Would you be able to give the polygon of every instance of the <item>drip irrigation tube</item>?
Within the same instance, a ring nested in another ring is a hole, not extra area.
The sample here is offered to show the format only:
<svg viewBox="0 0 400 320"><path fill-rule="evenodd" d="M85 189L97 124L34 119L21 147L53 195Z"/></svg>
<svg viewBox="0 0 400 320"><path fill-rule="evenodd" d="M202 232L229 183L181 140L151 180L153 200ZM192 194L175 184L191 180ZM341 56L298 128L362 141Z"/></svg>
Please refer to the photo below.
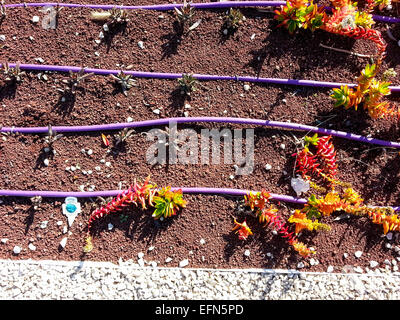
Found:
<svg viewBox="0 0 400 320"><path fill-rule="evenodd" d="M245 76L233 76L204 74L197 74L195 73L191 75L198 80L203 81L235 81L259 83L263 83L287 85L307 86L314 87L339 88L346 85L349 87L356 87L358 84L351 83L331 82L327 81L305 80L290 79L257 77ZM172 73L154 72L138 71L115 69L84 68L85 73L93 73L99 75L108 75L112 74L116 75L122 71L126 74L134 77L141 78L168 79L178 79L182 77L182 73ZM82 67L39 64L25 64L19 63L20 70L37 71L62 72L78 72L82 70ZM393 92L400 92L400 86L389 86L389 89ZM14 68L17 63L9 63L9 67ZM0 62L0 67L4 66Z"/></svg>
<svg viewBox="0 0 400 320"><path fill-rule="evenodd" d="M246 118L220 117L178 117L174 118L168 118L131 122L81 126L52 126L53 130L59 133L71 133L84 132L101 131L120 130L126 128L133 128L154 126L167 125L171 123L193 123L197 122L216 123L226 123L237 124L256 125L295 130L311 132L322 134L330 135L341 138L358 141L359 142L373 144L391 148L400 148L400 142L388 141L372 138L341 131L306 125L295 123ZM0 127L0 132L9 133L34 134L48 133L48 127Z"/></svg>
<svg viewBox="0 0 400 320"><path fill-rule="evenodd" d="M104 191L82 192L47 191L12 190L0 190L0 196L19 197L29 197L40 196L46 198L61 198L74 197L79 198L102 197L115 197L125 190L108 190ZM239 196L243 196L249 193L250 191L257 192L255 191L243 189L223 188L193 187L172 187L171 190L173 191L181 189L184 194L203 194L216 195ZM305 205L308 201L306 199L272 193L270 193L272 201L273 200ZM394 211L400 211L400 206L392 207ZM370 206L372 208L378 206Z"/></svg>
<svg viewBox="0 0 400 320"><path fill-rule="evenodd" d="M118 5L108 5L86 4L63 3L51 2L40 2L38 3L16 3L3 5L7 8L30 7L35 7L56 6L74 8L84 8L108 10L115 8L127 10L137 10L139 9L148 10L167 11L182 7L184 3L178 4L167 4L145 5L134 6ZM284 5L286 5L286 1L224 1L220 2L198 3L191 3L191 6L197 9L214 9L219 8L242 7L274 7ZM378 15L372 15L374 20L389 23L400 23L400 18ZM327 10L332 9L329 7L325 7Z"/></svg>

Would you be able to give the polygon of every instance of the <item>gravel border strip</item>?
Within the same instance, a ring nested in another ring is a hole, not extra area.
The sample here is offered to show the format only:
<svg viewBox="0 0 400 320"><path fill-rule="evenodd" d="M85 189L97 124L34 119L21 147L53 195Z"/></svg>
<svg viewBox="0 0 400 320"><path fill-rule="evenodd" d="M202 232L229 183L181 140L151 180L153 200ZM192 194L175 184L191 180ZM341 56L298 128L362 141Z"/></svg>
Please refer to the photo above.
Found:
<svg viewBox="0 0 400 320"><path fill-rule="evenodd" d="M205 269L149 267L140 267L129 261L116 264L105 262L84 261L16 260L0 260L0 300L104 300L262 300L396 300L400 299L400 272L350 273L325 273L303 272L295 270L248 269L244 270L232 269Z"/></svg>

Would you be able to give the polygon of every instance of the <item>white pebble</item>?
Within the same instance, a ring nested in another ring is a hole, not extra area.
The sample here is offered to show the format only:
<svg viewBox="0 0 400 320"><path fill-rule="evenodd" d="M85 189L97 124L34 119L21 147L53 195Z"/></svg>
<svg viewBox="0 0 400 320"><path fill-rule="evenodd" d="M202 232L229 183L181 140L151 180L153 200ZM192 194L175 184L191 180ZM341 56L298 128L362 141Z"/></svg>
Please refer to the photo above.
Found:
<svg viewBox="0 0 400 320"><path fill-rule="evenodd" d="M348 257L348 253L344 253L343 256L345 258L347 258Z"/></svg>
<svg viewBox="0 0 400 320"><path fill-rule="evenodd" d="M188 264L189 266L189 260L187 259L185 259L179 262L179 267L180 267L182 268L187 266Z"/></svg>
<svg viewBox="0 0 400 320"><path fill-rule="evenodd" d="M15 246L13 249L13 253L15 254L19 254L21 252L22 248L18 246Z"/></svg>
<svg viewBox="0 0 400 320"><path fill-rule="evenodd" d="M103 25L103 30L106 32L110 31L109 30L109 26L106 24Z"/></svg>
<svg viewBox="0 0 400 320"><path fill-rule="evenodd" d="M272 169L272 165L270 164L266 164L265 166L265 170L269 171L270 170Z"/></svg>
<svg viewBox="0 0 400 320"><path fill-rule="evenodd" d="M95 170L100 171L101 169L101 167L100 166L96 166L95 169Z"/></svg>
<svg viewBox="0 0 400 320"><path fill-rule="evenodd" d="M144 45L143 41L138 41L138 43L137 43L139 48L144 49Z"/></svg>
<svg viewBox="0 0 400 320"><path fill-rule="evenodd" d="M303 262L299 262L297 265L297 268L300 269L305 267L305 266Z"/></svg>
<svg viewBox="0 0 400 320"><path fill-rule="evenodd" d="M245 250L244 255L248 257L249 257L251 253L250 250Z"/></svg>
<svg viewBox="0 0 400 320"><path fill-rule="evenodd" d="M361 251L356 251L354 254L356 258L360 258L362 256L363 252Z"/></svg>
<svg viewBox="0 0 400 320"><path fill-rule="evenodd" d="M385 247L389 249L393 246L389 243L386 243L385 246Z"/></svg>
<svg viewBox="0 0 400 320"><path fill-rule="evenodd" d="M245 91L249 91L250 89L250 85L246 84L243 86L243 87Z"/></svg>
<svg viewBox="0 0 400 320"><path fill-rule="evenodd" d="M108 167L112 166L111 165L111 162L107 162L104 164Z"/></svg>
<svg viewBox="0 0 400 320"><path fill-rule="evenodd" d="M154 109L153 112L154 113L158 115L159 115L161 111L158 109Z"/></svg>
<svg viewBox="0 0 400 320"><path fill-rule="evenodd" d="M224 29L223 32L224 35L227 35L228 33L228 29Z"/></svg>
<svg viewBox="0 0 400 320"><path fill-rule="evenodd" d="M57 221L56 225L57 224L59 226L60 226L64 223L61 221Z"/></svg>
<svg viewBox="0 0 400 320"><path fill-rule="evenodd" d="M67 237L64 237L60 242L60 246L63 248L65 248L67 241Z"/></svg>
<svg viewBox="0 0 400 320"><path fill-rule="evenodd" d="M373 268L377 267L379 264L377 261L372 261L374 260L370 261L370 267Z"/></svg>
<svg viewBox="0 0 400 320"><path fill-rule="evenodd" d="M328 273L333 272L334 268L333 266L328 266L327 271Z"/></svg>
<svg viewBox="0 0 400 320"><path fill-rule="evenodd" d="M144 253L143 252L139 252L138 254L138 258L141 259L144 257Z"/></svg>
<svg viewBox="0 0 400 320"><path fill-rule="evenodd" d="M127 122L132 122L133 120L133 118L132 117L128 117L127 120Z"/></svg>
<svg viewBox="0 0 400 320"><path fill-rule="evenodd" d="M2 238L1 241L1 243L6 244L9 239L5 238Z"/></svg>
<svg viewBox="0 0 400 320"><path fill-rule="evenodd" d="M28 247L31 251L35 251L36 250L36 246L32 243L31 242L28 246Z"/></svg>
<svg viewBox="0 0 400 320"><path fill-rule="evenodd" d="M38 23L40 21L40 17L38 16L33 16L31 20L33 23Z"/></svg>
<svg viewBox="0 0 400 320"><path fill-rule="evenodd" d="M114 225L113 227L113 224L109 223L108 225L108 229L109 231L113 229Z"/></svg>
<svg viewBox="0 0 400 320"><path fill-rule="evenodd" d="M172 261L173 259L169 257L168 256L165 260L166 263L168 263Z"/></svg>
<svg viewBox="0 0 400 320"><path fill-rule="evenodd" d="M4 35L0 35L0 41L5 41L6 40L6 36Z"/></svg>
<svg viewBox="0 0 400 320"><path fill-rule="evenodd" d="M284 150L286 148L285 144L280 144L280 148Z"/></svg>
<svg viewBox="0 0 400 320"><path fill-rule="evenodd" d="M154 246L150 246L148 249L148 251L152 251L156 248Z"/></svg>
<svg viewBox="0 0 400 320"><path fill-rule="evenodd" d="M200 244L203 245L204 245L206 241L204 239L200 239Z"/></svg>
<svg viewBox="0 0 400 320"><path fill-rule="evenodd" d="M89 149L87 152L88 155L92 155L93 154L93 150Z"/></svg>
<svg viewBox="0 0 400 320"><path fill-rule="evenodd" d="M49 159L44 159L44 161L43 162L45 166L48 166L49 164Z"/></svg>
<svg viewBox="0 0 400 320"><path fill-rule="evenodd" d="M48 221L42 221L40 227L40 228L45 229L47 227Z"/></svg>

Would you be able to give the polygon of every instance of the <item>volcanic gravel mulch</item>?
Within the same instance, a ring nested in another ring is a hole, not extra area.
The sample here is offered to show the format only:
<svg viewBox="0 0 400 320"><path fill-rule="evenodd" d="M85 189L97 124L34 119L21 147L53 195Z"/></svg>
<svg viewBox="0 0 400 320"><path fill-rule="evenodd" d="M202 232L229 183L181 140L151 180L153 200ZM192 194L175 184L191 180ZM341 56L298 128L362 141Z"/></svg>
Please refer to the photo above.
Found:
<svg viewBox="0 0 400 320"><path fill-rule="evenodd" d="M2 197L0 207L0 237L9 241L0 244L0 259L33 259L114 261L136 259L139 252L144 252L146 261L155 261L162 266L178 265L179 261L189 259L191 267L232 268L294 268L303 260L307 271L326 271L328 266L334 266L334 272L347 271L346 266L368 267L372 259L384 266L384 260L392 261L397 255L393 249L400 243L396 233L390 241L382 235L382 226L373 224L365 216L337 221L335 215L321 219L333 229L326 233L303 233L299 239L318 251L312 257L320 263L314 265L294 252L287 242L238 209L241 199L233 197L184 194L188 206L171 219L160 222L151 218L151 212L130 207L95 222L94 250L83 255L87 223L91 212L100 205L101 199L82 199L82 212L66 234L63 230L67 220L61 213L62 199L45 199L36 212L27 198ZM369 42L336 36L320 31L301 31L292 36L284 29L278 27L272 13L262 13L254 9L242 9L246 19L234 35L227 37L222 34L222 17L226 10L197 10L195 20L201 19L200 25L190 33L180 36L175 32L173 12L129 11L130 20L125 29L99 45L95 41L103 28L89 19L90 10L64 8L60 13L56 30L46 30L30 21L34 15L43 16L38 8L8 9L7 17L0 26L0 33L7 37L0 45L1 61L32 63L50 64L115 69L131 66L132 70L142 71L254 76L354 83L368 59L324 49L321 44L365 54L373 54L376 48ZM48 72L28 72L23 82L16 87L3 87L0 92L1 126L85 125L143 120L182 116L214 116L254 118L302 123L395 141L399 140L398 124L390 120L372 120L361 110L334 109L329 89L249 83L251 90L245 91L243 82L227 81L201 82L189 100L182 97L176 80L138 78L126 97L109 77L95 75L81 84L74 101L61 102L58 89L68 74ZM307 133L275 129L227 124L223 125L198 123L177 126L196 130L200 136L201 128L255 129L255 166L252 174L230 178L236 172L232 164L183 164L149 165L146 160L146 152L152 143L144 133L152 128L140 128L120 149L104 148L100 132L67 134L53 144L57 153L44 166L43 135L4 135L0 141L0 189L77 191L92 186L97 190L126 189L136 179L144 179L149 175L158 186L239 188L256 190L265 189L270 192L296 196L289 182L294 174L294 156L297 143ZM339 179L351 183L369 205L399 205L399 151L342 139L333 138L337 152ZM382 69L393 68L400 73L398 45L387 37L384 24L376 23L388 43L387 54ZM232 230L234 218L247 221L255 235L241 242ZM301 207L287 203L279 203L280 213L286 219L292 210ZM393 35L400 38L399 25L390 25ZM69 241L64 249L59 246L61 239L67 236ZM387 97L396 104L400 98L397 93ZM13 249L16 245L23 248L21 254L13 255ZM71 172L65 168L78 165L80 169ZM104 132L112 142L114 132ZM359 250L364 252L359 259L353 255ZM399 77L392 80L393 85L400 85ZM158 1L143 1L135 4L150 4ZM28 248L30 242L37 248L33 251ZM144 49L138 47L138 41L143 41ZM271 171L264 170L267 163L271 165ZM94 151L89 156L81 149ZM46 228L40 227L43 221L48 221ZM171 263L165 263L167 257L173 258ZM250 250L250 256L244 256L245 250ZM89 175L82 172L94 171Z"/></svg>

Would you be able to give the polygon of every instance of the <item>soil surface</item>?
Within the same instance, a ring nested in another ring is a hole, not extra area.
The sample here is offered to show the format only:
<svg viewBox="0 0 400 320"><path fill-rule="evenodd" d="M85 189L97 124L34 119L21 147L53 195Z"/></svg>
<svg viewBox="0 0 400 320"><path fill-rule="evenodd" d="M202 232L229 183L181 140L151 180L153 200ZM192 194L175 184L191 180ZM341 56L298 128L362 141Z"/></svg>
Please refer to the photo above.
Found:
<svg viewBox="0 0 400 320"><path fill-rule="evenodd" d="M224 268L296 268L302 260L307 271L325 271L332 265L335 272L350 271L349 266L367 268L372 260L377 261L380 267L396 262L397 253L394 249L399 243L398 232L390 240L383 236L383 228L364 217L336 220L337 214L321 219L332 228L329 232L303 232L298 239L317 250L313 260L302 258L279 236L239 209L243 198L184 194L188 204L176 217L159 222L152 219L150 211L142 211L132 206L95 222L94 250L83 255L88 220L92 211L100 205L102 199L81 199L82 212L66 232L67 221L60 208L64 199L44 198L38 210L34 209L30 200L25 198L3 197L0 201L0 259L30 259L117 261L121 258L137 260L138 253L143 251L146 262L154 261L160 266L178 266L180 261L189 258L189 267ZM224 36L223 20L226 10L197 10L194 19L201 19L199 26L186 35L177 33L173 11L129 11L130 20L124 29L98 42L102 26L89 19L90 10L65 8L60 11L56 29L44 30L40 24L45 14L37 8L7 9L7 16L0 26L0 34L6 37L0 44L1 61L117 69L129 66L136 71L237 75L344 82L353 84L369 59L323 48L319 44L369 55L375 53L375 46L367 41L350 39L318 31L312 33L306 29L290 36L284 28L278 28L272 12L261 12L256 9L241 9L246 18L234 35ZM138 78L126 97L115 81L106 76L95 75L80 83L76 95L63 100L59 91L67 74L48 72L27 72L23 82L15 86L2 86L0 93L1 126L89 125L185 116L216 116L254 118L294 122L330 128L392 141L400 141L398 123L393 120L373 120L362 110L334 109L329 89L223 81L200 82L189 99L181 95L177 81ZM0 141L0 189L77 191L126 189L136 179L143 180L149 175L158 186L235 188L257 190L264 189L273 193L296 196L289 183L294 174L294 154L305 132L246 126L195 123L179 125L178 129L195 129L200 138L201 129L255 129L253 174L231 177L235 172L234 164L158 164L153 166L146 161L146 152L153 143L146 138L147 128L137 129L122 148L107 148L102 144L101 133L106 134L113 145L115 132L96 132L64 135L54 143L55 154L50 157L42 150L46 146L43 135L3 135ZM369 205L400 205L400 156L398 150L333 137L338 159L338 179L351 183ZM385 24L376 22L376 28L381 31L388 44L382 70L392 68L400 74L400 57L398 44L387 36ZM234 218L247 221L254 234L244 242L232 231ZM286 203L277 203L281 217L288 218L293 210L302 207ZM157 4L156 0L125 1L124 5ZM390 27L394 37L400 39L400 26L393 23ZM393 93L387 98L394 103L399 103L399 95ZM68 237L65 249L59 246L61 239ZM115 4L120 2L103 0L96 3ZM12 253L15 246L23 248L19 254ZM392 85L400 85L400 78L392 79ZM30 20L37 15L41 19L38 24ZM355 251L363 251L362 257L355 258ZM378 14L396 15L395 10ZM266 164L272 165L270 170L265 169Z"/></svg>

